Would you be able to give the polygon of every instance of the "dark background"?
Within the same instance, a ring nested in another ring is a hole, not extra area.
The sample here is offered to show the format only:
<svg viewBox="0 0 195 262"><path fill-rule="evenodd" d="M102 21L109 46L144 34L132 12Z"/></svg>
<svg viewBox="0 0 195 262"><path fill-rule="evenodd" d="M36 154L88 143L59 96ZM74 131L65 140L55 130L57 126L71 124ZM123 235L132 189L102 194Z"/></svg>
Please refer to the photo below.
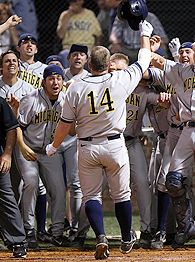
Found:
<svg viewBox="0 0 195 262"><path fill-rule="evenodd" d="M190 41L194 41L195 35L195 0L148 0L147 4L149 11L156 14L160 20L170 40L175 37L179 37L180 42ZM44 62L47 56L53 54L57 54L61 49L61 43L58 38L56 34L56 28L58 19L62 11L68 8L68 4L66 0L35 0L35 4L39 23L38 29L39 37L39 53L37 59L38 59ZM86 0L84 5L88 8L93 10L97 16L98 10L96 0Z"/></svg>

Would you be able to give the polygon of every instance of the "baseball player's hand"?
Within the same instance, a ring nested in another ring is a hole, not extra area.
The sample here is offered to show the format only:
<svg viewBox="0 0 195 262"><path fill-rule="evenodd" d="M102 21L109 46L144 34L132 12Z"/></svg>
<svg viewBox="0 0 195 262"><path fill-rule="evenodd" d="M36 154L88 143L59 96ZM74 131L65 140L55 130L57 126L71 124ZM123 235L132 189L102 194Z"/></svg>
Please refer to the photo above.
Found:
<svg viewBox="0 0 195 262"><path fill-rule="evenodd" d="M150 37L150 41L151 51L154 52L159 49L161 42L161 37L157 35L152 35L154 36Z"/></svg>
<svg viewBox="0 0 195 262"><path fill-rule="evenodd" d="M9 154L3 153L0 157L0 172L5 173L6 173L10 170L11 164L11 156Z"/></svg>
<svg viewBox="0 0 195 262"><path fill-rule="evenodd" d="M179 38L173 38L168 45L170 51L173 57L178 56L179 54L179 47L181 46Z"/></svg>
<svg viewBox="0 0 195 262"><path fill-rule="evenodd" d="M139 27L140 33L141 36L145 36L150 37L153 31L153 27L150 23L145 20L144 21L139 23Z"/></svg>
<svg viewBox="0 0 195 262"><path fill-rule="evenodd" d="M9 28L15 26L20 23L22 22L22 18L16 15L13 15L7 19L6 23L8 27Z"/></svg>
<svg viewBox="0 0 195 262"><path fill-rule="evenodd" d="M21 145L23 146L20 145L20 149L23 156L27 161L35 161L37 160L37 156L35 152L29 147L25 144Z"/></svg>
<svg viewBox="0 0 195 262"><path fill-rule="evenodd" d="M14 113L17 115L19 106L20 105L20 101L17 97L12 94L11 95L11 96L6 98L6 100L11 107Z"/></svg>
<svg viewBox="0 0 195 262"><path fill-rule="evenodd" d="M171 94L165 92L161 92L159 95L159 98L157 102L163 107L168 108L169 108L170 104L170 100Z"/></svg>
<svg viewBox="0 0 195 262"><path fill-rule="evenodd" d="M55 154L57 150L57 148L53 147L53 145L52 144L48 144L46 147L46 154L49 156L51 156Z"/></svg>

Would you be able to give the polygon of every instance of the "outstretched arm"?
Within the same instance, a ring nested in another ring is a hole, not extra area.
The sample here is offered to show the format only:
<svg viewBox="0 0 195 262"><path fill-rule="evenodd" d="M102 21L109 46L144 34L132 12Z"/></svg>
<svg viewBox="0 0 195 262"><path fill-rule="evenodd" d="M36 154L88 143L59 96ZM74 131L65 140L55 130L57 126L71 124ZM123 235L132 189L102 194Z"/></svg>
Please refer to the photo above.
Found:
<svg viewBox="0 0 195 262"><path fill-rule="evenodd" d="M72 123L62 122L64 121L60 120L57 125L54 136L54 139L52 144L47 145L46 150L46 154L49 156L51 156L56 153L57 149L60 145L64 139L69 133L71 131Z"/></svg>

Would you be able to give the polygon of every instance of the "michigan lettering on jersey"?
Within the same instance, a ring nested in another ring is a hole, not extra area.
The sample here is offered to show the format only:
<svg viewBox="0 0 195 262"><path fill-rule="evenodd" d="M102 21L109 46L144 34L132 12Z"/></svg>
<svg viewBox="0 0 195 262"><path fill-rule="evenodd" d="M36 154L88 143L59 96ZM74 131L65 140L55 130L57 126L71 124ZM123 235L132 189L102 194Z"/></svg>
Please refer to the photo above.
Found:
<svg viewBox="0 0 195 262"><path fill-rule="evenodd" d="M73 30L77 31L75 30L84 31L89 31L91 24L88 20L87 22L85 21L77 21L70 23L70 25L69 25L67 30Z"/></svg>
<svg viewBox="0 0 195 262"><path fill-rule="evenodd" d="M36 88L40 88L42 83L42 78L37 75L32 73L33 72L27 71L22 71L24 70L18 72L18 77L25 81L26 82L30 84Z"/></svg>
<svg viewBox="0 0 195 262"><path fill-rule="evenodd" d="M48 109L48 110L43 111L36 113L35 112L34 120L34 124L39 124L45 122L45 123L52 122L58 122L60 117L60 112L59 112L55 110Z"/></svg>
<svg viewBox="0 0 195 262"><path fill-rule="evenodd" d="M133 105L137 107L140 107L140 95L132 93L126 100L126 103L129 104Z"/></svg>
<svg viewBox="0 0 195 262"><path fill-rule="evenodd" d="M176 94L176 92L173 86L171 85L173 84L168 84L167 83L166 88L167 93L172 94Z"/></svg>
<svg viewBox="0 0 195 262"><path fill-rule="evenodd" d="M184 82L184 92L185 92L190 89L194 89L195 87L195 77L189 77L191 78L187 78Z"/></svg>

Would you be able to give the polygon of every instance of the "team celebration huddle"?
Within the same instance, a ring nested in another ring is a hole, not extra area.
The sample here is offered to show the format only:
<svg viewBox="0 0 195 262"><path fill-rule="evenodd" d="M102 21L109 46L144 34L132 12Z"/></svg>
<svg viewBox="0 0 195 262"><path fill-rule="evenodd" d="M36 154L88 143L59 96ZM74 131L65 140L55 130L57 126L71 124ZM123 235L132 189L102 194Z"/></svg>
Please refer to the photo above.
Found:
<svg viewBox="0 0 195 262"><path fill-rule="evenodd" d="M195 238L195 223L193 217L193 184L192 180L195 145L195 43L188 41L181 43L177 36L169 42L163 27L157 17L148 11L146 0L126 0L98 1L100 11L98 16L83 6L84 0L68 0L68 9L62 12L59 18L56 32L62 43L64 49L59 53L49 54L45 61L36 61L38 50L38 36L31 31L21 32L17 31L18 26L22 26L25 21L18 13L9 15L0 25L0 38L2 47L7 39L5 33L10 34L16 43L15 48L1 49L0 64L1 71L0 82L0 235L5 247L17 258L24 258L33 250L38 249L41 242L53 247L84 247L90 227L96 237L95 260L107 259L111 254L104 224L102 195L106 188L114 204L114 211L121 237L119 248L121 255L131 252L135 242L139 248L161 250L166 245L170 245L175 249L182 247L190 240ZM147 121L152 131L153 148L148 162L141 138ZM134 189L140 218L139 237L132 225L132 213L131 196ZM105 19L111 18L111 11L115 11L111 28L103 27ZM167 59L164 50L167 44L173 59ZM82 20L83 28L75 26ZM0 5L7 5L7 1L1 1ZM46 214L50 214L50 223ZM133 37L134 43L129 40Z"/></svg>

